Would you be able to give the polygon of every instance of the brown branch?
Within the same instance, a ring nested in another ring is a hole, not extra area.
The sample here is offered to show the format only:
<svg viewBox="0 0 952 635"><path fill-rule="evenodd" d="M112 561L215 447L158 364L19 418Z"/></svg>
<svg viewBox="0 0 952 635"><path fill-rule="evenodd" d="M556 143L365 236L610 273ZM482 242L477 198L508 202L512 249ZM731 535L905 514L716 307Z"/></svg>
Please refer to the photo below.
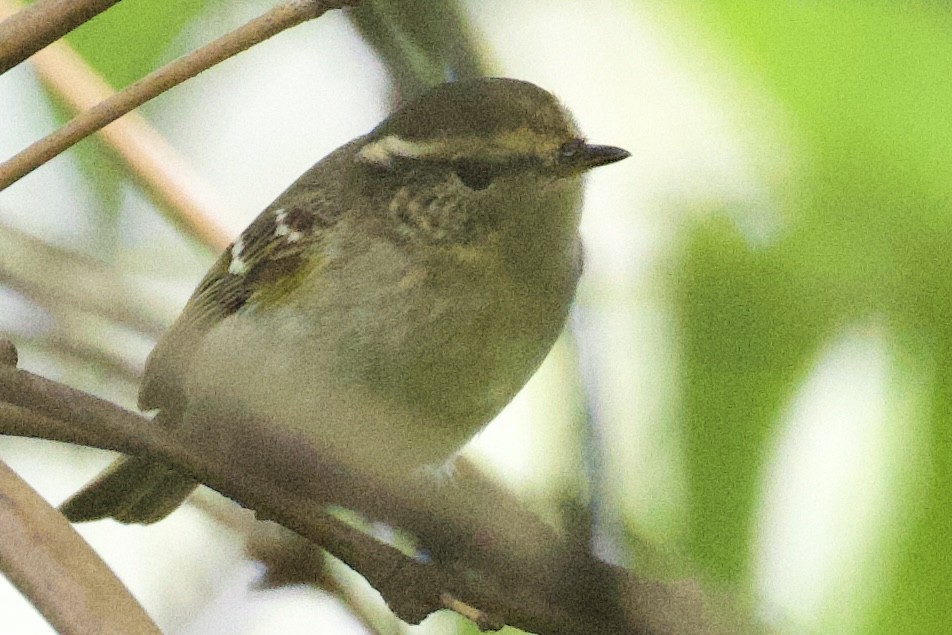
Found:
<svg viewBox="0 0 952 635"><path fill-rule="evenodd" d="M536 633L603 635L622 633L649 635L690 635L747 632L739 628L716 625L718 615L708 607L695 585L673 585L641 579L632 573L591 557L585 540L561 535L524 510L515 498L492 485L464 463L448 486L424 480L397 488L343 468L325 456L319 456L271 428L253 426L204 431L206 438L180 437L114 405L58 383L7 367L0 370L0 411L0 433L43 438L156 457L255 511L259 518L273 520L328 550L360 573L382 594L395 614L412 623L440 608L454 608L486 628L509 624ZM328 492L362 503L363 511L413 533L433 556L433 563L426 564L375 540L322 512Z"/></svg>
<svg viewBox="0 0 952 635"><path fill-rule="evenodd" d="M103 129L105 124L123 114L117 111L112 119L104 118L102 111L97 111L98 104L104 104L124 93L117 93L67 44L63 41L54 43L34 56L31 62L46 85L76 111L82 113L67 124L0 165L0 191L6 186L4 173L9 174L13 182L68 148L72 144L99 129L102 138L123 160L137 179L160 204L174 212L174 219L202 242L218 250L227 245L233 232L226 223L232 209L205 180L138 112L129 112ZM77 129L84 124L84 130Z"/></svg>
<svg viewBox="0 0 952 635"><path fill-rule="evenodd" d="M51 507L4 463L0 462L0 571L27 597L54 628L63 635L159 635L160 631L109 568L77 533L61 514Z"/></svg>
<svg viewBox="0 0 952 635"><path fill-rule="evenodd" d="M169 463L227 496L240 501L247 507L322 546L361 573L387 597L386 589L391 589L393 610L406 620L416 622L439 608L439 587L420 594L421 582L429 580L422 572L427 566L406 556L394 548L380 543L315 508L315 500L294 492L268 486L254 476L253 470L235 469L235 463L215 456L214 448L198 449L194 444L177 441L169 432L140 416L100 399L71 388L10 367L0 367L0 434L41 438L105 449L136 455L145 454ZM433 598L430 602L420 602L406 591L414 586L419 596Z"/></svg>
<svg viewBox="0 0 952 635"><path fill-rule="evenodd" d="M145 102L220 62L286 29L319 16L331 9L354 5L360 0L288 0L232 32L195 51L179 58L93 106L56 131L35 143L0 165L0 191L82 139L121 117ZM198 217L186 219L204 241L218 249L227 245L229 232L207 219L221 217L191 209L191 199L206 200L209 192L190 192L193 196L183 201L182 183L166 186L158 175L166 173L168 165L176 165L177 157L157 135L140 130L151 146L152 152L137 168L147 173L155 172L150 182L163 189L160 195L178 208L189 210ZM36 61L47 60L50 67L75 66L75 60L68 59L61 45L44 52ZM122 132L111 126L103 130L112 144L132 150L141 136L126 140ZM74 73L55 73L57 77L68 78Z"/></svg>
<svg viewBox="0 0 952 635"><path fill-rule="evenodd" d="M120 0L39 0L33 4L14 13L19 3L5 1L0 4L0 18L7 17L0 24L0 74L4 73L52 42L117 3Z"/></svg>
<svg viewBox="0 0 952 635"><path fill-rule="evenodd" d="M225 219L230 218L230 207L219 195L159 133L138 112L131 112L100 131L101 137L124 161L134 176L162 206L172 211L175 220L201 241L216 248L225 246L234 232L228 229ZM63 40L37 53L31 61L42 81L74 111L82 113L115 96L115 90L98 74ZM0 8L17 4L15 0L0 0Z"/></svg>

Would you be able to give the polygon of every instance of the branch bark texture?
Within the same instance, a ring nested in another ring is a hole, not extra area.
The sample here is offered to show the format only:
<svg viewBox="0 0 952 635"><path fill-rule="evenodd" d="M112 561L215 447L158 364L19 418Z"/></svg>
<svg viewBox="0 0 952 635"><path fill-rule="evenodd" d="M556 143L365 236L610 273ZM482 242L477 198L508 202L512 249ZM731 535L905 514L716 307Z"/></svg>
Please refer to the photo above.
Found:
<svg viewBox="0 0 952 635"><path fill-rule="evenodd" d="M293 463L285 466L261 465L252 449L283 444L282 439L248 436L231 445L179 438L133 413L79 391L14 368L0 366L0 433L56 440L154 457L170 464L256 512L259 518L275 521L328 550L363 575L379 591L399 618L415 623L439 608L452 608L489 629L508 624L536 633L567 635L688 635L744 632L720 625L695 585L673 585L642 579L631 572L595 559L583 541L561 535L524 510L512 496L500 490L464 465L448 487L422 481L416 489L393 492L385 484L334 466L328 457L310 457L295 451ZM350 500L359 492L369 508L361 510L415 534L433 555L433 562L418 561L322 512L328 492L344 491Z"/></svg>
<svg viewBox="0 0 952 635"><path fill-rule="evenodd" d="M57 632L63 635L160 635L160 631L109 568L60 514L46 504L41 497L4 464L0 463L0 571L31 601Z"/></svg>
<svg viewBox="0 0 952 635"><path fill-rule="evenodd" d="M15 3L5 0L0 8L0 17L13 13L0 23L0 75L35 53L118 2L120 0L40 0L14 13Z"/></svg>

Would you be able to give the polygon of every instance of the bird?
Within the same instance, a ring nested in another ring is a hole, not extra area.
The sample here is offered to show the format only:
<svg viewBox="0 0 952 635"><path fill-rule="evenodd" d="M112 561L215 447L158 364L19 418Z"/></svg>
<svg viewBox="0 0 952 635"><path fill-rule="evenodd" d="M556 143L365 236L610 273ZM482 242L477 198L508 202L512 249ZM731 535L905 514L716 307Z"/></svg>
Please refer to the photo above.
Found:
<svg viewBox="0 0 952 635"><path fill-rule="evenodd" d="M586 142L570 112L549 92L521 79L485 77L441 84L402 106L370 131L325 156L284 191L227 247L198 285L181 314L149 355L138 399L140 410L157 412L154 424L208 437L244 434L233 422L238 417L361 472L395 483L404 475L445 463L508 404L540 365L564 327L582 269L583 251L579 231L584 172L631 156L625 149ZM199 483L166 464L144 455L122 457L59 507L74 523L110 517L124 523L153 523L167 516L184 501Z"/></svg>

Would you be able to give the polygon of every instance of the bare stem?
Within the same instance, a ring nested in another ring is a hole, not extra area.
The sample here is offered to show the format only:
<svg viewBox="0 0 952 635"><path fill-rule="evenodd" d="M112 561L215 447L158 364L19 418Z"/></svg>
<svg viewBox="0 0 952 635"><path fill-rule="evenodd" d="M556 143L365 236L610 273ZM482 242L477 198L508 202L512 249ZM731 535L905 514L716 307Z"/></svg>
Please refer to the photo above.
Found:
<svg viewBox="0 0 952 635"><path fill-rule="evenodd" d="M0 191L82 139L128 113L145 102L220 62L286 29L319 16L331 9L354 5L359 0L289 0L217 40L170 63L93 106L53 133L31 145L4 163L0 164ZM220 248L227 244L227 231L220 226L207 222L196 230L208 244ZM118 145L123 143L121 131L106 129L103 134L116 136L111 142ZM161 156L155 158L155 169L160 169L175 157ZM163 193L169 200L177 200L182 194L174 187ZM158 147L165 146L164 141L158 138L150 140ZM64 64L64 59L57 59L57 63Z"/></svg>
<svg viewBox="0 0 952 635"><path fill-rule="evenodd" d="M0 74L4 73L52 42L120 1L118 0L40 0L25 8L14 0L3 0L0 4L0 18L6 18L0 24Z"/></svg>
<svg viewBox="0 0 952 635"><path fill-rule="evenodd" d="M193 444L181 442L160 426L152 425L142 417L101 399L14 368L0 365L0 434L50 439L113 450L134 455L148 455L170 464L252 509L261 517L273 520L323 547L368 578L385 596L394 595L391 607L406 620L418 621L439 607L439 579L431 567L404 555L397 549L379 542L321 511L304 490L296 492L269 486L266 479L257 478L231 460L216 460L213 449L200 450ZM406 593L407 585L414 581L415 593ZM433 601L420 603L421 596Z"/></svg>
<svg viewBox="0 0 952 635"><path fill-rule="evenodd" d="M231 216L230 207L219 195L159 133L138 112L132 112L99 131L105 142L125 161L131 172L161 205L172 212L174 220L200 241L217 249L223 248L235 232L228 229L224 220ZM115 96L115 91L66 41L55 42L37 54L30 60L38 75L50 89L76 112L84 112ZM0 0L1 8L16 0Z"/></svg>

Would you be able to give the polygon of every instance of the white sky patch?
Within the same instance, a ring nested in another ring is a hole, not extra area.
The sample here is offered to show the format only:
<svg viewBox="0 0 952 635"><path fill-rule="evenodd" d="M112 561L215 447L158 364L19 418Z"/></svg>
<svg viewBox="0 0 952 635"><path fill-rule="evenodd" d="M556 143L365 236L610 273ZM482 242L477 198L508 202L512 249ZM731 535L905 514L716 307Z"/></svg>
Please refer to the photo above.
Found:
<svg viewBox="0 0 952 635"><path fill-rule="evenodd" d="M183 635L269 635L275 633L295 634L314 633L337 633L355 635L366 635L370 632L336 599L328 594L297 586L263 592L254 587L263 569L258 563L245 563L220 587L218 595L207 600L204 609L190 624L178 631Z"/></svg>

